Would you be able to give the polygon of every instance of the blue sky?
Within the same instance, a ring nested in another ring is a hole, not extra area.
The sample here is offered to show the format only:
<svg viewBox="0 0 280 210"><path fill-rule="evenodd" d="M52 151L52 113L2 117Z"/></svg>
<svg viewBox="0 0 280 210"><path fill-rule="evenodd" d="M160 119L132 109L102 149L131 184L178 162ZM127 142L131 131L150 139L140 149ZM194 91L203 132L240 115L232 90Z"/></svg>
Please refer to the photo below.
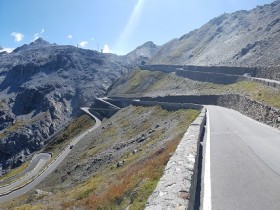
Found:
<svg viewBox="0 0 280 210"><path fill-rule="evenodd" d="M84 48L97 50L104 49L105 52L112 52L118 54L125 54L147 41L152 41L157 44L161 45L170 40L181 36L190 31L200 27L211 19L224 13L234 12L238 10L251 9L257 6L273 2L273 0L0 0L0 46L7 48L15 48L24 44L28 44L36 38L41 37L51 43L77 45Z"/></svg>

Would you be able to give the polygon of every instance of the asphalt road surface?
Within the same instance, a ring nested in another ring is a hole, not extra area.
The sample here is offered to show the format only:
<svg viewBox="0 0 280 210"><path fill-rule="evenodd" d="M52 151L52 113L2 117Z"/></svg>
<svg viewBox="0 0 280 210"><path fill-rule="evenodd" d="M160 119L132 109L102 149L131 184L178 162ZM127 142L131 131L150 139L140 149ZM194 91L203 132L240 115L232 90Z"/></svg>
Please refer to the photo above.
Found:
<svg viewBox="0 0 280 210"><path fill-rule="evenodd" d="M224 210L280 210L280 132L273 129L267 126L257 122L233 110L216 106L207 106L209 119L210 134L206 143L209 147L210 161L210 175L206 170L204 175L207 180L204 179L205 188L207 188L207 182L210 182L210 193L204 188L205 200L209 199L209 205L203 205L203 209ZM207 162L205 166L207 169Z"/></svg>
<svg viewBox="0 0 280 210"><path fill-rule="evenodd" d="M24 170L25 172L26 173L22 173L22 177L21 177L14 182L13 182L8 185L0 186L0 194L3 193L4 193L18 186L19 186L25 182L30 179L35 175L40 172L40 170L47 162L51 157L51 155L47 153L41 153L39 154L35 154L32 159L28 167Z"/></svg>
<svg viewBox="0 0 280 210"><path fill-rule="evenodd" d="M101 125L101 121L89 112L89 108L85 107L82 107L84 108L80 108L94 118L96 122L94 126L85 132L74 139L72 140L71 145L68 145L67 147L53 163L46 168L46 170L35 179L31 182L23 187L8 194L0 197L0 203L3 202L7 201L16 197L22 195L33 188L43 180L52 172L56 169L59 164L64 160L71 151L70 146L75 146L84 136L88 135L88 133L94 130L100 126Z"/></svg>
<svg viewBox="0 0 280 210"><path fill-rule="evenodd" d="M27 176L28 173L32 171L36 168L36 169L40 168L39 169L43 167L43 163L44 164L51 158L51 154L47 153L38 153L40 154L35 154L32 158L29 164L26 169L25 169L21 172L11 177L7 178L3 179L5 180L0 180L0 193L2 192L1 190L2 186L6 185L7 183L11 183L13 180L18 179L24 176Z"/></svg>
<svg viewBox="0 0 280 210"><path fill-rule="evenodd" d="M280 85L280 81L276 80L269 79L265 78L254 77L248 77L251 78L255 79L253 78L257 79L267 82L275 83L279 85Z"/></svg>

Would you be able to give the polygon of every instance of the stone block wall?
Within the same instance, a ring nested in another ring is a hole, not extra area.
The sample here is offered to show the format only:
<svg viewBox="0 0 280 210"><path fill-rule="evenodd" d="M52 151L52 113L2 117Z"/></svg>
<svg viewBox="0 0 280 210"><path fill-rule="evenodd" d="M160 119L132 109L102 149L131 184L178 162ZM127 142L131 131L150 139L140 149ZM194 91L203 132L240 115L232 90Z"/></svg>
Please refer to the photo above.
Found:
<svg viewBox="0 0 280 210"><path fill-rule="evenodd" d="M200 139L202 134L203 127L205 123L206 111L207 110L203 109L200 114L197 118L189 127L187 131L184 135L176 150L171 158L167 164L163 175L159 181L157 186L155 190L149 198L145 210L171 210L175 209L186 210L186 209L190 210L194 209L195 203L195 199L197 183L198 164L199 150Z"/></svg>

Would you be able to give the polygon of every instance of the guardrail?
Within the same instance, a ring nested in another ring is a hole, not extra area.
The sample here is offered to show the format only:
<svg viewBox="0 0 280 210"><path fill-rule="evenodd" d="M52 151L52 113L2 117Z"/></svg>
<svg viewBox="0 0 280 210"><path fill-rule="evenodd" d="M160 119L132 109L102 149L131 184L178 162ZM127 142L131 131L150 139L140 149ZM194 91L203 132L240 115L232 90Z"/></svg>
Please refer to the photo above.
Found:
<svg viewBox="0 0 280 210"><path fill-rule="evenodd" d="M271 87L275 88L280 89L280 81L274 81L269 79L263 78L245 77L248 79L246 80L257 82L265 85Z"/></svg>

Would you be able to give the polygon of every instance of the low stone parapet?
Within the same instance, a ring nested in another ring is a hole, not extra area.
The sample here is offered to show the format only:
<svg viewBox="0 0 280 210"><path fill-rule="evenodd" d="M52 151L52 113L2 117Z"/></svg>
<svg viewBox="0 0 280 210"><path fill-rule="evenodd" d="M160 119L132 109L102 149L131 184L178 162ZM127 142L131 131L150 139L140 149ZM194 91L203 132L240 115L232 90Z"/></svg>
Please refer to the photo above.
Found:
<svg viewBox="0 0 280 210"><path fill-rule="evenodd" d="M196 119L189 127L187 131L184 135L175 152L167 164L163 175L159 181L157 186L155 190L149 198L146 205L145 209L148 210L190 209L194 209L197 180L198 166L199 148L200 140L205 122L206 118L206 113L205 109L202 109L201 113Z"/></svg>

